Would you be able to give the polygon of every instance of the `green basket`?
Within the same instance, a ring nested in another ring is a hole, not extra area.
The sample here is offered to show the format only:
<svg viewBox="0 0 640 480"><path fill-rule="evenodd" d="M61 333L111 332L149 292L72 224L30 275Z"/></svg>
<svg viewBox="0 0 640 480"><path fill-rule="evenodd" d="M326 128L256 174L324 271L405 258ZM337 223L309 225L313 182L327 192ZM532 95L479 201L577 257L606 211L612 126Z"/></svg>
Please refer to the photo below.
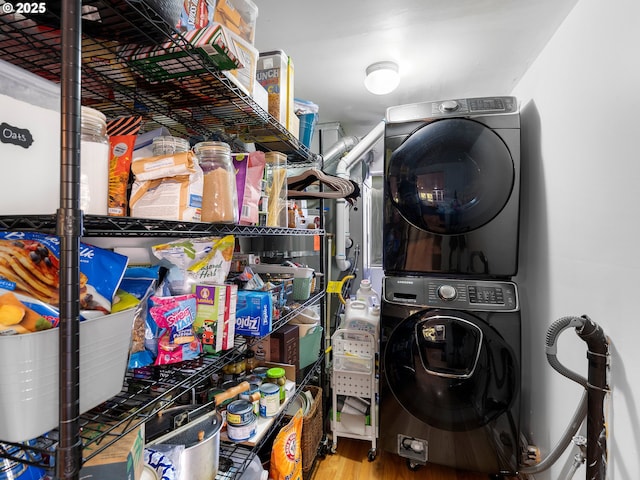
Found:
<svg viewBox="0 0 640 480"><path fill-rule="evenodd" d="M320 326L316 326L309 330L306 335L299 338L299 368L302 369L317 361L320 355L320 346L322 338L323 328Z"/></svg>
<svg viewBox="0 0 640 480"><path fill-rule="evenodd" d="M310 296L311 292L311 288L313 277L309 276L308 278L301 277L293 279L293 291L292 298L295 300L302 301L307 300Z"/></svg>

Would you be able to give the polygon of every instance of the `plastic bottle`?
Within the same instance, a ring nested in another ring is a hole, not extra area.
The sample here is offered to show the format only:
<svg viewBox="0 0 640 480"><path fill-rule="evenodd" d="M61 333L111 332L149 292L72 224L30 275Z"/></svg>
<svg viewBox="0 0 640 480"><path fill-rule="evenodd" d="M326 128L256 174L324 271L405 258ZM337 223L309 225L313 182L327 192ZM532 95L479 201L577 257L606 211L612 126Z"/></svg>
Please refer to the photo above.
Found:
<svg viewBox="0 0 640 480"><path fill-rule="evenodd" d="M85 214L100 215L108 215L109 162L109 140L107 135L105 115L93 108L81 106L81 150L80 207Z"/></svg>
<svg viewBox="0 0 640 480"><path fill-rule="evenodd" d="M360 281L360 285L356 293L356 300L363 301L369 306L380 306L380 297L378 293L372 288L370 280L364 279Z"/></svg>

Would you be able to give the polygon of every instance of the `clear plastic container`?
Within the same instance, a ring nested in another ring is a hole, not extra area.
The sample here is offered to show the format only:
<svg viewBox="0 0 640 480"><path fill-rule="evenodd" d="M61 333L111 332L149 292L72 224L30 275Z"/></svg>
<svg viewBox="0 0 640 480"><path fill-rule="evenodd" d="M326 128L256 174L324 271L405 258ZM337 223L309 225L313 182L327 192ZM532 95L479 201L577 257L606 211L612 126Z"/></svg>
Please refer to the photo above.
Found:
<svg viewBox="0 0 640 480"><path fill-rule="evenodd" d="M204 182L202 198L201 220L205 222L220 223L237 223L239 215L235 174L231 158L229 145L223 142L209 141L211 142L201 142L195 145L194 150L204 175Z"/></svg>
<svg viewBox="0 0 640 480"><path fill-rule="evenodd" d="M263 193L263 206L266 202L266 208L262 207L266 212L266 226L271 227L281 227L286 228L288 224L287 199L287 158L285 154L278 152L266 152L265 157L264 190Z"/></svg>
<svg viewBox="0 0 640 480"><path fill-rule="evenodd" d="M165 136L161 136L155 137L152 141L153 156L167 155L189 151L190 147L188 140L177 137L167 135Z"/></svg>
<svg viewBox="0 0 640 480"><path fill-rule="evenodd" d="M80 207L85 214L100 215L108 215L109 156L109 141L107 133L105 115L93 108L81 106L81 152Z"/></svg>

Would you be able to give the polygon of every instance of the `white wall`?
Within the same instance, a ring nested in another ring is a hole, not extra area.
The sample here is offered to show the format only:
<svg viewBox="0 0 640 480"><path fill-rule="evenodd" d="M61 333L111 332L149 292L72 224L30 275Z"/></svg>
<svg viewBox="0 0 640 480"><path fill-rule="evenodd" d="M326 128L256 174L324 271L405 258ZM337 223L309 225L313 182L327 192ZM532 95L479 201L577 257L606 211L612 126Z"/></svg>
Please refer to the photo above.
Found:
<svg viewBox="0 0 640 480"><path fill-rule="evenodd" d="M636 0L580 0L514 91L522 104L523 178L520 270L516 279L523 299L524 345L525 354L524 431L546 454L564 430L582 391L581 387L553 371L545 361L544 338L547 327L561 316L587 314L604 328L611 341L611 401L609 405L609 457L608 478L615 480L637 480L640 476L640 373L640 197L640 27L640 3ZM568 367L586 376L586 346L572 330L567 330L560 337L559 357ZM575 451L571 449L550 471L535 475L536 480L553 480L564 477ZM584 465L573 478L585 478Z"/></svg>

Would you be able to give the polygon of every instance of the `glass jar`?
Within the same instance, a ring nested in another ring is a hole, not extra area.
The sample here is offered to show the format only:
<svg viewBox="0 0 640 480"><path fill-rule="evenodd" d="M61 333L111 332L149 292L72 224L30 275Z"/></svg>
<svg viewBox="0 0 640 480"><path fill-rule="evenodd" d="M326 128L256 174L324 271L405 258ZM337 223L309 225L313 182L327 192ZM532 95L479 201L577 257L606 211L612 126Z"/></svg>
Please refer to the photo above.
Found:
<svg viewBox="0 0 640 480"><path fill-rule="evenodd" d="M190 144L188 140L182 138L171 136L159 136L152 139L152 150L154 156L168 155L190 151Z"/></svg>
<svg viewBox="0 0 640 480"><path fill-rule="evenodd" d="M253 370L257 365L257 361L255 357L255 353L254 351L249 349L245 354L246 370L246 374L250 374L254 371Z"/></svg>
<svg viewBox="0 0 640 480"><path fill-rule="evenodd" d="M239 214L235 173L232 162L229 145L223 142L209 141L197 143L193 148L204 175L201 215L202 222L223 223L237 223Z"/></svg>
<svg viewBox="0 0 640 480"><path fill-rule="evenodd" d="M108 215L109 162L109 142L107 131L105 115L93 108L81 106L81 148L80 171L80 207L85 214L100 215Z"/></svg>
<svg viewBox="0 0 640 480"><path fill-rule="evenodd" d="M266 213L266 226L271 227L280 227L287 228L288 224L287 201L287 158L285 154L278 152L266 152L265 157L264 186L262 194L262 208Z"/></svg>
<svg viewBox="0 0 640 480"><path fill-rule="evenodd" d="M270 368L267 372L265 382L274 384L279 387L279 398L280 404L284 404L286 399L285 391L286 377L285 370L279 367Z"/></svg>

